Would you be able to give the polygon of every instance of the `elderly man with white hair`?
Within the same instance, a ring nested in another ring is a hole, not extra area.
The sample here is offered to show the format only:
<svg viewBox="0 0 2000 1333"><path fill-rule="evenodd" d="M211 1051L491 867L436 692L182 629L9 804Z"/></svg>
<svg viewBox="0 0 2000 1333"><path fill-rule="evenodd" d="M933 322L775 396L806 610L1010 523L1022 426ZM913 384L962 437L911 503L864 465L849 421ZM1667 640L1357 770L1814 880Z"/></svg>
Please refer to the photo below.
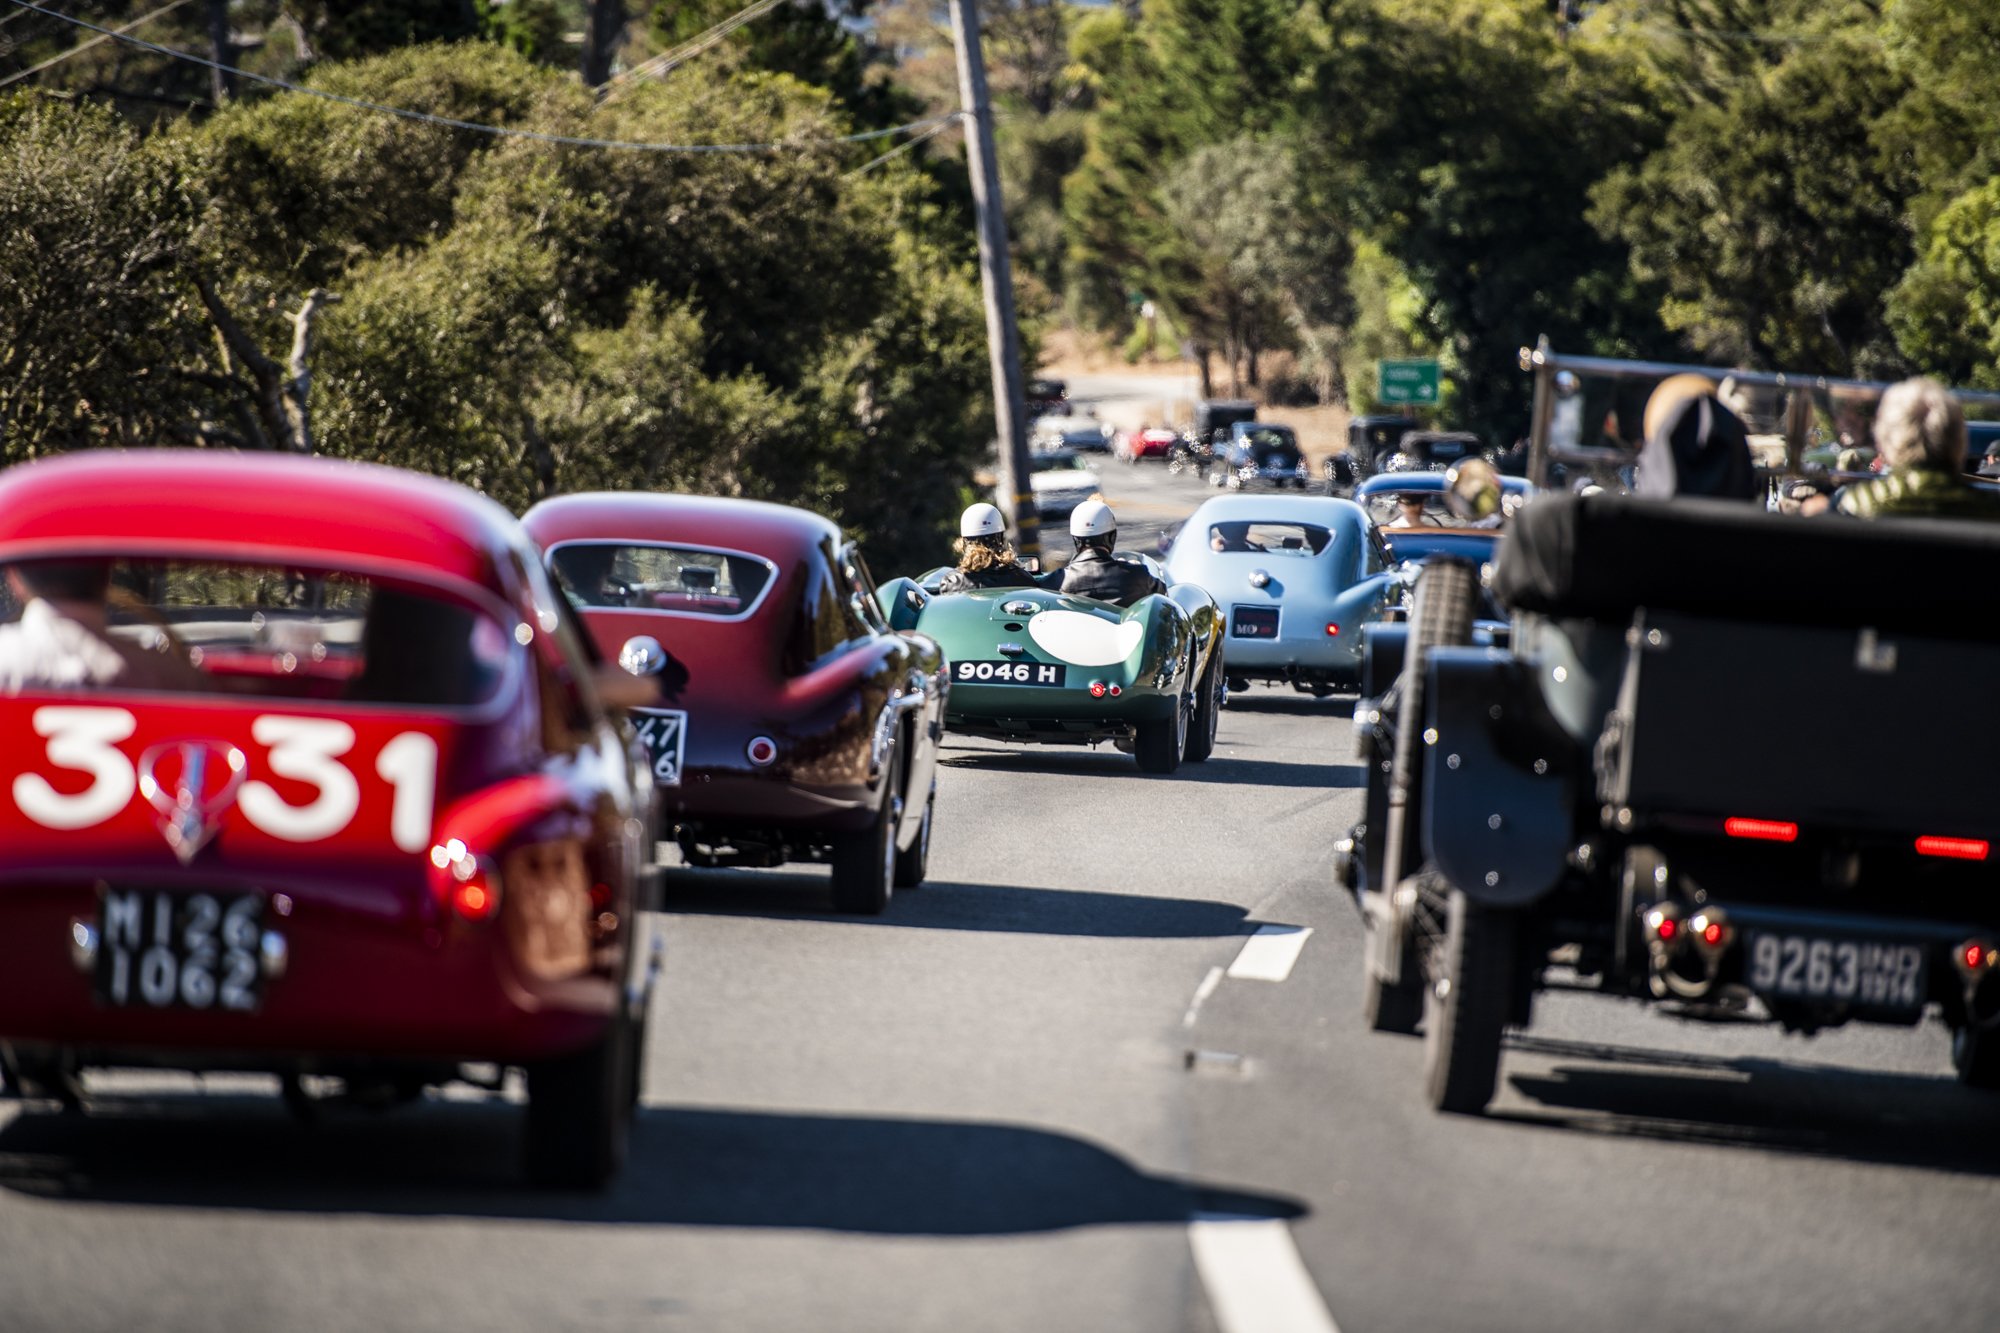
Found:
<svg viewBox="0 0 2000 1333"><path fill-rule="evenodd" d="M1889 471L1879 478L1843 489L1837 507L1840 513L1861 517L1900 515L1957 517L2000 520L2000 494L1974 486L1962 475L1967 451L1967 431L1963 410L1947 388L1933 379L1917 377L1898 383L1882 395L1873 427L1874 442Z"/></svg>

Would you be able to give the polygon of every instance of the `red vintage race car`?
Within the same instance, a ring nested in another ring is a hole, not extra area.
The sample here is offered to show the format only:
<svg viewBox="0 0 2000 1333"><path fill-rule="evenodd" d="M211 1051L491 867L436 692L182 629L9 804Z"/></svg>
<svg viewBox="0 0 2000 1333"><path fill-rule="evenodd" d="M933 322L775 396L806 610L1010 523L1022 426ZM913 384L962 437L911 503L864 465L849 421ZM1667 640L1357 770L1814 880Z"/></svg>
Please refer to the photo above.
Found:
<svg viewBox="0 0 2000 1333"><path fill-rule="evenodd" d="M633 1104L655 953L639 913L651 788L642 752L599 703L595 655L515 519L458 484L365 465L292 457L161 450L69 456L0 473L0 561L19 617L0 628L0 1000L0 1050L9 1084L75 1101L81 1069L112 1064L278 1072L292 1098L336 1078L370 1101L409 1098L476 1065L526 1070L526 1161L533 1178L560 1185L596 1185L617 1169Z"/></svg>
<svg viewBox="0 0 2000 1333"><path fill-rule="evenodd" d="M1172 447L1179 438L1176 432L1165 428L1150 427L1123 432L1119 438L1117 453L1124 461L1135 463L1147 457L1167 458L1172 451Z"/></svg>
<svg viewBox="0 0 2000 1333"><path fill-rule="evenodd" d="M802 510L752 501L647 493L605 493L554 498L534 507L523 520L608 659L660 681L665 707L634 712L652 752L662 826L692 866L773 866L798 859L830 862L834 905L841 912L880 913L896 888L914 888L926 875L937 758L947 683L942 653L928 637L892 632L876 605L874 584L857 550L830 521Z"/></svg>

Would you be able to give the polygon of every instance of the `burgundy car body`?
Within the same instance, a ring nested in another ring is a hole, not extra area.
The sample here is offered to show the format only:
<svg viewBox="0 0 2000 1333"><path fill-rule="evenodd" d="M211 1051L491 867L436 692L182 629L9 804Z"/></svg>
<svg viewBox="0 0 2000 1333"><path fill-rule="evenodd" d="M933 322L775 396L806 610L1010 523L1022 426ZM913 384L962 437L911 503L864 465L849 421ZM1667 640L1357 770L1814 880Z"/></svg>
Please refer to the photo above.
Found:
<svg viewBox="0 0 2000 1333"><path fill-rule="evenodd" d="M769 574L748 605L676 588L630 588L624 604L578 606L604 657L619 660L633 639L656 639L668 656L661 678L664 710L686 715L682 752L662 755L655 777L662 825L694 865L775 865L787 860L825 858L841 838L867 829L886 806L894 812L896 848L907 853L927 833L947 681L940 649L925 636L892 632L878 610L873 582L854 547L829 520L799 509L754 501L651 493L603 493L561 497L538 504L522 521L561 574L566 548L591 546L721 553L758 562Z"/></svg>
<svg viewBox="0 0 2000 1333"><path fill-rule="evenodd" d="M469 707L357 701L350 684L396 647L363 638L354 659L316 643L309 663L290 651L229 651L199 656L207 681L192 691L38 690L0 699L7 770L0 784L0 1040L13 1076L61 1075L91 1063L380 1075L421 1083L449 1077L466 1062L531 1065L591 1047L615 1020L640 1022L651 977L637 903L648 782L629 740L596 704L591 654L517 522L497 505L456 484L373 466L297 457L151 450L66 456L0 473L0 563L80 557L199 562L364 577L379 608L389 588L456 608L480 633L491 686ZM189 959L154 954L171 933L195 899L262 904L259 935L217 944L232 969L238 942L258 955L255 1003L224 1004Z"/></svg>

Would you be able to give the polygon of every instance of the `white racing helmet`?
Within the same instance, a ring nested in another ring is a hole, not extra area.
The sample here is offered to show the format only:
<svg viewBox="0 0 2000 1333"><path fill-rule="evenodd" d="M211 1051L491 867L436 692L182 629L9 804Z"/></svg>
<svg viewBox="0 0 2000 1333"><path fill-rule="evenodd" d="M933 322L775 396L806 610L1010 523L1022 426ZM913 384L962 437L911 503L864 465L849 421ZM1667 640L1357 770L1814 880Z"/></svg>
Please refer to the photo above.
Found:
<svg viewBox="0 0 2000 1333"><path fill-rule="evenodd" d="M978 503L969 507L963 512L960 523L960 536L969 539L1004 535L1005 521L999 509L991 503Z"/></svg>
<svg viewBox="0 0 2000 1333"><path fill-rule="evenodd" d="M1081 504L1071 514L1069 526L1071 537L1079 541L1107 537L1115 537L1117 526L1115 516L1109 505L1100 500L1092 499Z"/></svg>

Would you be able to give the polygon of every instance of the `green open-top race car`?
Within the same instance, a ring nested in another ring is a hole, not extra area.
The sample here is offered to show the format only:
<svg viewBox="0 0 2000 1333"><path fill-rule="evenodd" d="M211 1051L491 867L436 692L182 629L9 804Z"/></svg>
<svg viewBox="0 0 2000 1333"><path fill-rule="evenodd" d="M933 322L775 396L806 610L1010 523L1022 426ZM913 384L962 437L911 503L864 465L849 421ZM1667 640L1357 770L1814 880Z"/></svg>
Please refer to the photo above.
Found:
<svg viewBox="0 0 2000 1333"><path fill-rule="evenodd" d="M1036 587L988 589L941 595L934 591L947 571L939 568L916 579L894 578L878 590L882 609L896 630L919 630L939 643L947 655L950 683L945 726L956 733L1009 741L1051 744L1094 744L1105 740L1132 753L1145 772L1172 773L1182 761L1205 761L1212 751L1225 694L1221 617L1214 599L1195 584L1179 584L1125 607ZM1156 562L1130 554L1119 557L1142 561L1158 576Z"/></svg>

